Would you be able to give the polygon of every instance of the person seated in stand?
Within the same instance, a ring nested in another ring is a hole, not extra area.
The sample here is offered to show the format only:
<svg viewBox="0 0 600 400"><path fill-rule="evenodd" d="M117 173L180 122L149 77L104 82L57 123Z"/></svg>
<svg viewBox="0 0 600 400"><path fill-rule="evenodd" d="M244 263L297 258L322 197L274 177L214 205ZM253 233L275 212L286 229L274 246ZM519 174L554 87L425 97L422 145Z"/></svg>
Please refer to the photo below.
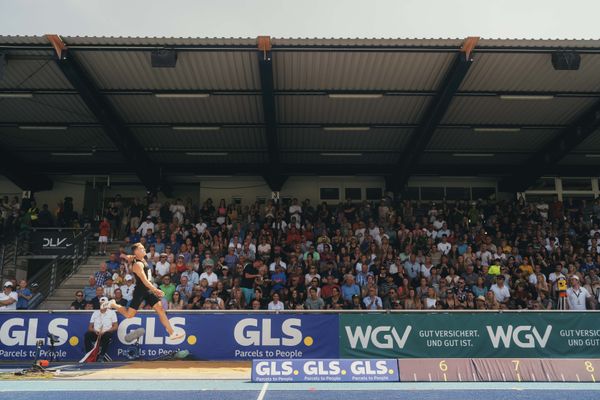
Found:
<svg viewBox="0 0 600 400"><path fill-rule="evenodd" d="M100 341L100 345L97 360L102 360L108 351L108 345L113 334L113 333L117 331L118 325L116 312L109 308L108 299L107 297L100 297L100 309L95 311L92 315L89 322L88 330L85 334L84 339L87 354L94 346L98 337Z"/></svg>

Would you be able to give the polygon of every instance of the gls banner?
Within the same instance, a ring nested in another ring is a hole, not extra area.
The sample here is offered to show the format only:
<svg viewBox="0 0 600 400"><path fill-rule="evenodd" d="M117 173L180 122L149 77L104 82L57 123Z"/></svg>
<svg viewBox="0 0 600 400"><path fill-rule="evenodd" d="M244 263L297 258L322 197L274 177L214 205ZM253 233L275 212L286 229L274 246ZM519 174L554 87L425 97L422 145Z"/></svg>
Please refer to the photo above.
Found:
<svg viewBox="0 0 600 400"><path fill-rule="evenodd" d="M327 359L311 360L301 359L303 360L253 360L252 377L252 382L391 382L397 382L399 379L398 364L397 360L372 360Z"/></svg>
<svg viewBox="0 0 600 400"><path fill-rule="evenodd" d="M600 352L600 313L540 313L524 312L522 313L475 313L379 314L341 314L340 319L340 356L361 358L372 357L422 358L437 357L458 358L471 357L476 358L495 357L597 357Z"/></svg>
<svg viewBox="0 0 600 400"><path fill-rule="evenodd" d="M188 350L193 358L199 359L220 360L263 358L334 358L339 356L338 315L304 315L296 314L274 315L266 314L258 315L228 314L168 313L169 319L175 330L184 330L187 336L176 341L170 341L156 314L140 312L136 317L129 319L119 318L119 327L113 338L109 353L113 359L124 359L133 345L123 339L127 333L141 327L145 328L145 334L140 340L140 354L142 358L152 359L167 355L178 350ZM57 360L79 360L85 353L83 340L92 313L47 312L26 313L0 312L0 360L25 360L34 358L37 341L43 340L42 357L50 359L53 354ZM59 338L52 353L48 332Z"/></svg>
<svg viewBox="0 0 600 400"><path fill-rule="evenodd" d="M74 255L74 231L70 230L59 231L41 230L34 230L31 235L32 252L37 255Z"/></svg>

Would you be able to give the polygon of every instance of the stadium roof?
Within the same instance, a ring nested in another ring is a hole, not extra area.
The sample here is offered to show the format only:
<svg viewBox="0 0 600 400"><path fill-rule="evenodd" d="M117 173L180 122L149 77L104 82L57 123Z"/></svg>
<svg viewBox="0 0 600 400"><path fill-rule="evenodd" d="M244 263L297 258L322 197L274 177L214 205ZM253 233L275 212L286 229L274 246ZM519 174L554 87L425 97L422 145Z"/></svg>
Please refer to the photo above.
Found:
<svg viewBox="0 0 600 400"><path fill-rule="evenodd" d="M365 174L386 176L387 187L398 190L414 175L440 175L497 176L506 190L523 190L540 175L597 176L600 171L600 40L383 39L242 39L67 37L0 37L0 52L5 54L4 74L0 66L0 146L5 156L0 161L0 171L22 187L37 190L48 188L53 174L101 174L136 173L143 184L152 189L168 187L169 176L187 174L219 175L246 174L263 175L273 190L280 188L287 176L297 174L344 175ZM582 58L579 70L555 70L551 62L552 52L574 50ZM178 53L175 68L153 68L151 62L151 51L167 48Z"/></svg>

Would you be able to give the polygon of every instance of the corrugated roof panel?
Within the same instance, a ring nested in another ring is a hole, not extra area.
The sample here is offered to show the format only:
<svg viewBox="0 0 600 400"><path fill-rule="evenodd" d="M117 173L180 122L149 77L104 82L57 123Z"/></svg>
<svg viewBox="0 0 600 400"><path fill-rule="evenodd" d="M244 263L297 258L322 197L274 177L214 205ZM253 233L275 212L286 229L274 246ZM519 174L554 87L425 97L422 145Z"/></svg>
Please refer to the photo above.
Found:
<svg viewBox="0 0 600 400"><path fill-rule="evenodd" d="M268 163L268 157L266 152L231 152L225 156L186 155L185 152L149 152L148 154L154 162L169 164L186 164L188 163L197 167L203 164L212 165L242 163L254 164L259 163ZM189 149L190 152L197 151L202 152L202 149ZM247 171L240 171L241 174Z"/></svg>
<svg viewBox="0 0 600 400"><path fill-rule="evenodd" d="M479 150L490 151L536 151L558 134L561 130L524 129L518 132L476 132L470 129L437 129L427 147L428 151L442 151L446 150L451 151L475 151Z"/></svg>
<svg viewBox="0 0 600 400"><path fill-rule="evenodd" d="M595 132L591 134L578 146L572 151L575 153L585 153L596 152L600 154L600 130L596 130ZM600 163L600 158L596 158L597 162Z"/></svg>
<svg viewBox="0 0 600 400"><path fill-rule="evenodd" d="M419 121L431 97L418 96L387 96L377 99L331 99L327 96L302 95L302 96L282 95L276 97L276 105L279 123L348 123L352 124L389 123L415 123Z"/></svg>
<svg viewBox="0 0 600 400"><path fill-rule="evenodd" d="M113 95L108 97L117 109L118 113L129 123L246 123L262 123L263 119L262 101L260 96L211 96L207 98L192 99L186 98L157 98L151 95L129 95L125 96Z"/></svg>
<svg viewBox="0 0 600 400"><path fill-rule="evenodd" d="M520 124L559 125L564 125L568 124L594 104L595 98L575 98L559 97L548 100L517 100L503 100L496 96L480 97L458 96L453 99L441 124L507 124L516 125Z"/></svg>
<svg viewBox="0 0 600 400"><path fill-rule="evenodd" d="M0 122L33 123L37 122L58 123L95 122L95 119L82 101L78 95L36 95L32 98L28 99L20 99L8 98L0 99Z"/></svg>
<svg viewBox="0 0 600 400"><path fill-rule="evenodd" d="M397 162L400 156L400 153L364 153L359 156L322 156L319 152L311 153L286 152L282 150L280 157L281 162L293 164L354 164L393 164ZM323 174L326 175L327 171L323 171Z"/></svg>
<svg viewBox="0 0 600 400"><path fill-rule="evenodd" d="M27 162L30 162L38 164L54 164L52 163L62 164L69 163L73 165L73 173L77 173L77 166L84 164L93 164L124 163L125 160L121 153L107 151L97 152L90 156L53 156L50 151L46 152L17 152L18 157Z"/></svg>
<svg viewBox="0 0 600 400"><path fill-rule="evenodd" d="M44 36L12 36L0 36L0 44L9 45L48 45L48 47L52 47Z"/></svg>
<svg viewBox="0 0 600 400"><path fill-rule="evenodd" d="M600 154L597 152L591 152L589 151L585 153L580 153L570 154L563 158L557 165L582 165L590 167L589 172L589 176L600 176L600 158L596 157L587 157L586 154Z"/></svg>
<svg viewBox="0 0 600 400"><path fill-rule="evenodd" d="M250 150L265 149L267 146L265 133L263 128L223 128L217 131L185 131L173 130L169 128L139 128L135 127L132 131L140 143L145 147L173 148L180 149L200 148L211 149L246 149Z"/></svg>
<svg viewBox="0 0 600 400"><path fill-rule="evenodd" d="M518 48L528 47L535 48L555 48L559 49L568 48L596 48L600 47L600 40L594 39L489 39L480 39L476 47L495 47Z"/></svg>
<svg viewBox="0 0 600 400"><path fill-rule="evenodd" d="M0 80L0 88L7 89L71 89L73 88L58 68L53 60L35 60L13 59L9 58L6 66L4 78Z"/></svg>
<svg viewBox="0 0 600 400"><path fill-rule="evenodd" d="M453 59L453 53L430 53L352 52L284 52L276 52L273 56L275 87L280 90L380 90L384 91L403 90L422 90L429 91L437 89L449 66Z"/></svg>
<svg viewBox="0 0 600 400"><path fill-rule="evenodd" d="M73 127L66 130L23 130L16 127L0 127L0 143L14 149L48 148L49 150L66 149L77 150L85 149L89 150L93 148L115 149L114 145L101 128L89 127Z"/></svg>
<svg viewBox="0 0 600 400"><path fill-rule="evenodd" d="M532 155L531 154L515 153L493 153L494 155L490 157L458 157L453 155L453 153L437 153L425 152L420 159L420 165L472 165L488 165L492 164L505 165L517 165L525 163ZM476 167L472 173L477 174ZM443 174L443 170L440 170L440 174ZM500 174L503 171L499 170Z"/></svg>
<svg viewBox="0 0 600 400"><path fill-rule="evenodd" d="M341 39L329 38L272 38L272 45L279 47L292 47L315 46L328 47L326 46L345 47L360 47L364 46L381 47L446 47L459 49L464 39L453 39L435 38L431 39L421 38L412 39L406 38L391 39L381 38L345 38Z"/></svg>
<svg viewBox="0 0 600 400"><path fill-rule="evenodd" d="M600 54L582 54L580 70L575 71L556 71L551 64L551 55L547 53L526 54L522 53L518 54L494 53L479 54L475 51L474 62L460 88L464 91L547 91L551 92L588 91L600 91Z"/></svg>
<svg viewBox="0 0 600 400"><path fill-rule="evenodd" d="M101 89L107 89L174 90L178 89L193 90L256 90L260 88L260 79L256 54L249 52L224 51L220 52L179 52L177 56L177 63L175 68L152 68L149 51L96 51L77 53L77 57Z"/></svg>
<svg viewBox="0 0 600 400"><path fill-rule="evenodd" d="M78 46L139 46L158 47L181 46L253 46L257 44L256 38L214 38L168 37L101 37L79 36L64 36L63 39L67 45Z"/></svg>
<svg viewBox="0 0 600 400"><path fill-rule="evenodd" d="M320 128L279 128L279 146L283 151L291 149L345 150L387 150L394 149L399 151L403 150L404 146L413 130L409 129L373 128L366 132L347 132L325 131Z"/></svg>

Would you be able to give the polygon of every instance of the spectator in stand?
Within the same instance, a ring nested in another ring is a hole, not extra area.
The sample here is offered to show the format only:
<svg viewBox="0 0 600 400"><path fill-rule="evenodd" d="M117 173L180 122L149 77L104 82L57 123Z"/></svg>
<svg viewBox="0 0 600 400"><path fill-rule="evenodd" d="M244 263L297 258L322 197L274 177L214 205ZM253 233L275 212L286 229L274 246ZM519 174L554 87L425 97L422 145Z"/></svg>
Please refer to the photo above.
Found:
<svg viewBox="0 0 600 400"><path fill-rule="evenodd" d="M284 304L280 301L279 294L275 292L272 296L272 300L268 305L268 310L273 311L285 310L284 309Z"/></svg>
<svg viewBox="0 0 600 400"><path fill-rule="evenodd" d="M83 290L84 296L84 300L89 303L96 295L96 287L98 286L96 282L96 279L94 275L93 275L89 277L89 285L84 287Z"/></svg>
<svg viewBox="0 0 600 400"><path fill-rule="evenodd" d="M505 276L501 274L496 277L496 283L491 286L490 291L493 292L495 298L499 305L503 308L507 308L511 296L509 288L505 284Z"/></svg>
<svg viewBox="0 0 600 400"><path fill-rule="evenodd" d="M77 291L75 294L75 300L71 303L70 308L72 310L84 310L87 303L85 299L83 291Z"/></svg>
<svg viewBox="0 0 600 400"><path fill-rule="evenodd" d="M126 305L127 307L128 302L127 300L123 298L123 294L120 288L116 288L114 291L114 299L117 304L125 307Z"/></svg>
<svg viewBox="0 0 600 400"><path fill-rule="evenodd" d="M163 291L164 295L163 299L167 301L167 307L164 308L168 308L168 302L172 301L172 296L173 294L176 290L176 286L171 282L171 278L168 274L163 277L162 284L158 287Z"/></svg>
<svg viewBox="0 0 600 400"><path fill-rule="evenodd" d="M98 255L106 255L107 245L111 230L111 225L107 217L104 217L99 225L99 237L98 242L99 244Z"/></svg>
<svg viewBox="0 0 600 400"><path fill-rule="evenodd" d="M96 288L96 296L92 299L90 303L92 304L94 310L99 310L100 308L101 303L101 299L105 297L103 287L99 286L97 287Z"/></svg>
<svg viewBox="0 0 600 400"><path fill-rule="evenodd" d="M141 236L146 236L148 232L149 229L151 231L149 232L154 232L155 226L154 222L152 220L152 216L148 215L145 221L141 223L142 224L138 227L137 232L141 234Z"/></svg>
<svg viewBox="0 0 600 400"><path fill-rule="evenodd" d="M586 310L587 308L586 303L593 299L593 296L589 293L587 289L581 286L579 277L577 275L573 275L570 280L572 286L567 289L567 304L569 310Z"/></svg>
<svg viewBox="0 0 600 400"><path fill-rule="evenodd" d="M383 304L382 299L378 296L377 295L377 290L375 287L371 287L368 291L368 296L366 296L363 300L363 302L367 310L379 310L383 309Z"/></svg>
<svg viewBox="0 0 600 400"><path fill-rule="evenodd" d="M14 288L12 281L6 281L3 286L3 290L0 294L0 310L17 310L18 294L13 290Z"/></svg>
<svg viewBox="0 0 600 400"><path fill-rule="evenodd" d="M110 260L106 261L106 270L110 272L111 273L117 272L119 270L121 263L118 255L114 253L109 254L109 259Z"/></svg>
<svg viewBox="0 0 600 400"><path fill-rule="evenodd" d="M132 203L129 208L128 212L129 218L129 222L131 229L135 230L139 227L141 219L143 215L143 208L139 202L139 198L134 198ZM132 243L136 243L140 240L132 242Z"/></svg>
<svg viewBox="0 0 600 400"><path fill-rule="evenodd" d="M313 287L312 286L309 290L309 295L307 299L306 299L304 303L304 307L308 310L321 310L325 308L325 304L324 300L320 297L319 298L317 288Z"/></svg>
<svg viewBox="0 0 600 400"><path fill-rule="evenodd" d="M112 275L108 277L107 278L103 286L103 290L105 297L106 297L110 300L115 298L115 291L120 288L116 283L115 285Z"/></svg>
<svg viewBox="0 0 600 400"><path fill-rule="evenodd" d="M207 280L209 286L212 287L216 286L217 283L219 278L218 278L217 274L213 272L213 266L211 262L209 262L205 264L205 271L201 274L199 278L200 280L205 279Z"/></svg>
<svg viewBox="0 0 600 400"><path fill-rule="evenodd" d="M107 279L112 278L112 273L107 270L107 265L104 261L100 265L99 270L94 275L96 287L103 287Z"/></svg>
<svg viewBox="0 0 600 400"><path fill-rule="evenodd" d="M342 296L344 300L348 303L352 302L353 296L358 296L360 293L360 289L358 285L356 285L354 276L350 273L345 276L345 282L342 286Z"/></svg>
<svg viewBox="0 0 600 400"><path fill-rule="evenodd" d="M18 298L17 305L17 309L24 310L29 308L29 303L33 296L31 290L29 289L25 280L21 280L18 287L17 292Z"/></svg>
<svg viewBox="0 0 600 400"><path fill-rule="evenodd" d="M124 276L125 284L121 285L120 289L122 293L123 298L127 301L127 305L128 304L132 301L135 288L136 284L134 283L133 276L129 274L128 274Z"/></svg>

